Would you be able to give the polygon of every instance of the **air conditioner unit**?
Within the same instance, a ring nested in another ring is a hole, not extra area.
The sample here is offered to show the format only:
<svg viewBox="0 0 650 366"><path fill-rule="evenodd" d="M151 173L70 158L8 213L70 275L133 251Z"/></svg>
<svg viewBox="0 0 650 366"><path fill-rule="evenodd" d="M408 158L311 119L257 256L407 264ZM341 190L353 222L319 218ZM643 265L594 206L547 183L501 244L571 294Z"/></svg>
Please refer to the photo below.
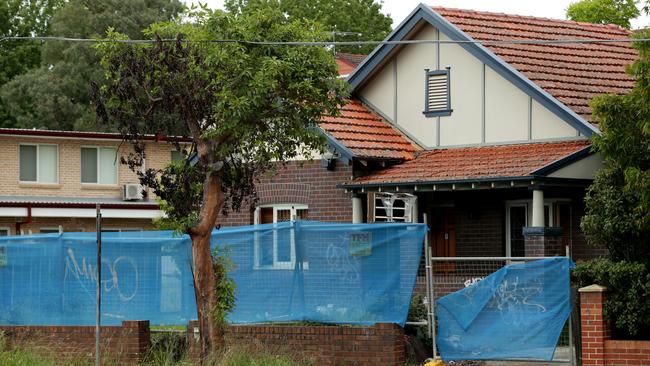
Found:
<svg viewBox="0 0 650 366"><path fill-rule="evenodd" d="M142 186L139 184L125 184L123 187L123 200L126 201L140 200L143 198L142 191Z"/></svg>

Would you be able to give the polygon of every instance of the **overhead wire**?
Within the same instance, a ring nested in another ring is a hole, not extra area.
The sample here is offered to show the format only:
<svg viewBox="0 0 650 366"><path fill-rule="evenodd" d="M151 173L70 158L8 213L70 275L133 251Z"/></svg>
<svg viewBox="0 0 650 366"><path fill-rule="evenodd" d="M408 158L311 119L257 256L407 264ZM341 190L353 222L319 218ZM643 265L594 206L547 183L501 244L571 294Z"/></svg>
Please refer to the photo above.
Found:
<svg viewBox="0 0 650 366"><path fill-rule="evenodd" d="M474 44L491 45L512 44L535 45L578 44L625 43L650 42L650 38L617 38L595 39L591 38L585 39L575 38L577 39L509 39L487 40L406 40L392 41L388 40L374 41L257 41L233 39L215 39L195 40L181 39L182 42L187 43L243 44L269 46L340 46L373 45L428 44ZM136 44L151 44L161 42L169 43L179 41L179 39L172 38L158 39L110 39L88 38L76 38L57 36L8 36L0 38L0 42L8 40L31 41L55 41L89 43L113 43Z"/></svg>

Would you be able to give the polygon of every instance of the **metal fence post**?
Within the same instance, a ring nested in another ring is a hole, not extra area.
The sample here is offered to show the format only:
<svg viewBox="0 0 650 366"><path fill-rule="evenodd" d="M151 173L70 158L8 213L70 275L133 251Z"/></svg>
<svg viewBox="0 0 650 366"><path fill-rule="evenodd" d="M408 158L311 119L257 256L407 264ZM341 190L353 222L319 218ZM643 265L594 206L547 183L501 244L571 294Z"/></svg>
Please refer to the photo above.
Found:
<svg viewBox="0 0 650 366"><path fill-rule="evenodd" d="M425 248L425 264L426 274L427 296L427 307L428 313L427 320L429 324L429 334L432 339L432 355L435 360L437 354L436 337L435 308L433 276L433 265L431 249L429 243L429 237L428 232L425 235L425 240L424 244ZM426 213L423 213L423 222L428 225L428 218Z"/></svg>
<svg viewBox="0 0 650 366"><path fill-rule="evenodd" d="M101 336L101 261L102 257L101 252L101 241L102 237L101 230L101 204L96 204L96 223L97 257L97 272L96 295L96 314L95 345L95 362L96 366L101 366L100 340Z"/></svg>

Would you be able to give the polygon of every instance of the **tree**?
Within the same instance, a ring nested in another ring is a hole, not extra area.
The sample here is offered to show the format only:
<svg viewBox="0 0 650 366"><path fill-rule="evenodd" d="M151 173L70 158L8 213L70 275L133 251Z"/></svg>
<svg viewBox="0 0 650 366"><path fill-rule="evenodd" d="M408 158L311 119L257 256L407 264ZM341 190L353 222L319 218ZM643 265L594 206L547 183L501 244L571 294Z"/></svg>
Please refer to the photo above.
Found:
<svg viewBox="0 0 650 366"><path fill-rule="evenodd" d="M571 20L585 22L600 24L615 24L628 29L631 27L630 20L636 18L640 15L640 11L637 6L638 0L582 0L570 4L566 11L567 18Z"/></svg>
<svg viewBox="0 0 650 366"><path fill-rule="evenodd" d="M154 191L167 215L166 219L176 230L188 233L192 240L192 261L197 309L203 356L222 343L224 308L219 288L224 276L216 278L210 248L210 240L220 212L238 209L243 199L255 195L255 178L278 163L323 147L323 137L315 128L323 113L335 113L342 101L345 84L338 77L336 65L331 54L324 48L311 46L263 46L236 42L216 43L209 40L317 41L328 35L311 23L289 21L277 8L234 15L220 11L201 11L188 15L193 23L163 23L152 26L145 34L159 40L154 44L105 43L100 46L108 82L104 87L95 86L95 104L102 121L117 125L125 140L132 144L135 152L123 161L139 174L141 183ZM146 152L142 132L152 130L167 134L187 130L194 141L184 160L160 170L140 171ZM111 31L110 38L127 38ZM195 164L189 163L189 155L195 156ZM164 38L174 38L176 42L164 42Z"/></svg>
<svg viewBox="0 0 650 366"><path fill-rule="evenodd" d="M53 12L63 0L5 0L0 3L0 87L16 76L40 65L40 42L30 42L15 40L2 40L3 37L11 37L18 36L25 37L33 35L42 36L49 34L49 22ZM13 126L16 122L10 119L5 105L0 99L0 126Z"/></svg>
<svg viewBox="0 0 650 366"><path fill-rule="evenodd" d="M332 35L328 40L343 41L376 40L382 40L391 32L392 19L381 12L382 3L374 0L315 0L311 1L295 0L226 0L225 5L228 10L235 13L239 13L262 7L275 6L279 7L281 11L287 14L290 20L300 19L314 21L323 25L327 31L340 33ZM364 45L362 46L337 46L336 50L342 52L361 53L368 54L376 45Z"/></svg>
<svg viewBox="0 0 650 366"><path fill-rule="evenodd" d="M91 104L90 91L90 80L98 80L103 76L99 63L100 57L88 43L50 41L39 47L38 62L41 66L15 76L0 89L0 98L6 107L14 126L25 128L41 128L75 130L96 130L95 115ZM71 0L57 9L50 21L51 33L58 36L81 38L102 38L110 26L134 38L141 38L143 29L155 22L173 19L185 8L178 0ZM102 126L110 130L113 126Z"/></svg>
<svg viewBox="0 0 650 366"><path fill-rule="evenodd" d="M628 68L628 73L636 79L635 87L628 93L623 95L604 95L592 101L594 116L602 131L601 135L594 138L595 149L606 161L605 167L598 172L595 179L586 196L586 213L582 220L582 226L590 242L608 248L610 257L616 261L650 261L650 45L646 42L639 42L634 45L639 50L640 58ZM638 32L637 37L646 38L650 35L650 30Z"/></svg>

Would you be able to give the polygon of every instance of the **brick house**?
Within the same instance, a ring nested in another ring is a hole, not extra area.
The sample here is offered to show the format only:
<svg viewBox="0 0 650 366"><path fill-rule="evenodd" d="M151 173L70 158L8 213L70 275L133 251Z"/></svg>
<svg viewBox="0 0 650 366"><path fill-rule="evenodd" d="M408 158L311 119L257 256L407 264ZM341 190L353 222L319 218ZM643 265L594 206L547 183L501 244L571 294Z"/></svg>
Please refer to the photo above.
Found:
<svg viewBox="0 0 650 366"><path fill-rule="evenodd" d="M385 40L419 40L423 43L380 45L362 61L360 56L340 55L337 60L341 73L351 84L352 96L337 116L324 116L320 126L329 141L330 154L309 162L291 162L272 177L264 177L259 185L260 199L257 206L222 218L224 224L252 224L304 218L315 220L365 222L388 221L420 221L428 217L430 245L435 256L531 256L564 254L567 246L575 259L585 259L603 254L603 250L587 246L579 226L584 210L584 194L603 160L591 151L589 138L600 131L591 118L590 99L602 93L623 93L635 83L624 68L639 56L629 43L498 44L486 41L527 39L544 40L629 38L630 32L617 26L432 7L420 4Z"/></svg>
<svg viewBox="0 0 650 366"><path fill-rule="evenodd" d="M122 142L120 134L112 133L9 129L0 129L0 150L6 162L0 175L0 235L34 234L64 231L95 231L95 204L102 204L103 230L110 231L144 230L153 229L152 219L159 217L162 213L153 197L139 198L138 177L125 165L121 165L118 157L128 154L130 147ZM172 145L153 136L148 136L146 167L161 168L169 163L177 152ZM136 196L125 196L125 189L133 185L130 193Z"/></svg>

